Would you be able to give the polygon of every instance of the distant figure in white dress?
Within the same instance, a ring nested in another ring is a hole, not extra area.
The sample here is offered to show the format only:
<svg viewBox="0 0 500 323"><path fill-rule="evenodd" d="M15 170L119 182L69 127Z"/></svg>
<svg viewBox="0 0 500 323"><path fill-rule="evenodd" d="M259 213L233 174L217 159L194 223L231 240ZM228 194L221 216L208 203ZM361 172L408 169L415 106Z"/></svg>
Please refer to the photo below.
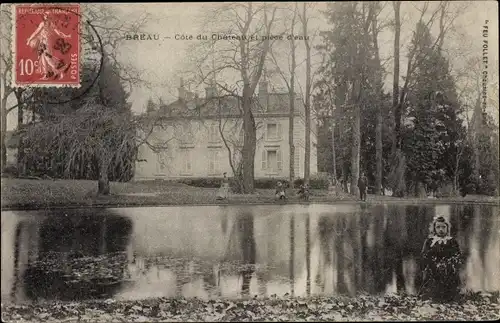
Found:
<svg viewBox="0 0 500 323"><path fill-rule="evenodd" d="M229 187L229 180L227 177L227 173L225 172L224 171L223 176L222 184L218 191L217 196L217 200L220 200L227 199L228 195Z"/></svg>

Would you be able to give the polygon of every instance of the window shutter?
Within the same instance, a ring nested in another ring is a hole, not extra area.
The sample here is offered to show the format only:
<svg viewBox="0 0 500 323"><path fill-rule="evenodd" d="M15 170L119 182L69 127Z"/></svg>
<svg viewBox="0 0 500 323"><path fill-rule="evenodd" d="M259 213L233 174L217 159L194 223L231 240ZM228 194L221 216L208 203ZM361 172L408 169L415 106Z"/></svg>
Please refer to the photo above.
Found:
<svg viewBox="0 0 500 323"><path fill-rule="evenodd" d="M282 125L281 123L277 123L277 137L280 141L282 138Z"/></svg>
<svg viewBox="0 0 500 323"><path fill-rule="evenodd" d="M282 170L282 153L281 149L278 149L277 152L277 166L278 170Z"/></svg>
<svg viewBox="0 0 500 323"><path fill-rule="evenodd" d="M218 173L220 172L219 153L220 152L216 151L214 153L214 169L215 173L219 174Z"/></svg>
<svg viewBox="0 0 500 323"><path fill-rule="evenodd" d="M239 134L239 141L240 145L243 145L244 141L244 131L243 127L242 127Z"/></svg>
<svg viewBox="0 0 500 323"><path fill-rule="evenodd" d="M210 152L209 159L209 172L210 174L214 173L214 163L213 152Z"/></svg>
<svg viewBox="0 0 500 323"><path fill-rule="evenodd" d="M264 150L262 152L262 168L263 170L267 169L267 152L268 151Z"/></svg>
<svg viewBox="0 0 500 323"><path fill-rule="evenodd" d="M213 140L214 142L218 142L219 139L218 126L219 125L215 124L213 126Z"/></svg>
<svg viewBox="0 0 500 323"><path fill-rule="evenodd" d="M187 150L186 153L186 168L187 172L190 172L191 170L191 155L189 150Z"/></svg>
<svg viewBox="0 0 500 323"><path fill-rule="evenodd" d="M268 136L268 124L265 124L264 131L264 136L263 134L264 140L267 140Z"/></svg>

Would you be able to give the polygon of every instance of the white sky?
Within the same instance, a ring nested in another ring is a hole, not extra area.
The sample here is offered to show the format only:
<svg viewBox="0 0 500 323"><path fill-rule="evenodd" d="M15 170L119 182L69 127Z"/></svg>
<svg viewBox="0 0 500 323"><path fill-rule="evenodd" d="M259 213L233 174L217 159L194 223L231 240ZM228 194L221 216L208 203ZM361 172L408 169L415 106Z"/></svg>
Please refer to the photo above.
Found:
<svg viewBox="0 0 500 323"><path fill-rule="evenodd" d="M181 68L186 66L189 45L197 40L189 41L173 40L175 34L186 34L195 36L200 33L210 35L212 31L202 29L201 23L208 7L223 5L219 3L143 3L129 4L122 3L108 5L116 8L118 16L125 20L132 20L145 12L149 13L154 17L144 30L151 34L158 34L162 40L158 41L124 41L119 54L124 62L132 63L144 73L142 77L158 85L150 89L142 87L134 88L130 97L134 112L142 112L149 97L157 100L160 96L166 103L174 100L177 94ZM468 3L470 7L455 21L453 30L448 33L445 42L454 69L459 70L468 57L482 57L482 45L483 41L482 30L485 20L489 20L489 54L489 91L498 93L498 5L496 1L475 1L471 2L453 1L451 5L451 11ZM420 14L416 8L422 8L423 2L403 2L401 10L403 24L401 36L401 49L400 74L404 76L406 69L406 49L416 22ZM331 28L320 11L326 8L326 3L317 2L310 12L310 22L309 35L313 44L320 43L319 30L327 30ZM386 88L392 89L392 62L390 58L393 52L393 31L389 26L379 37L379 45L382 59L388 59L387 67ZM297 85L299 89L305 86L305 62L297 68ZM385 7L379 20L392 19L394 15L391 1ZM8 115L8 130L16 127L17 114L15 110ZM296 62L301 63L305 58L304 44L300 41ZM320 58L314 49L312 50L313 62L316 67ZM278 78L271 81L275 87L283 87ZM430 1L429 12L440 2ZM283 27L287 23L280 20L276 28ZM287 41L282 41L280 46L288 46ZM198 88L199 93L203 95L203 88ZM10 97L9 104L13 104L13 96ZM279 61L286 62L287 58L283 57ZM437 22L433 31L436 36ZM289 3L288 7L293 8L293 4ZM498 110L494 114L498 119ZM288 5L280 2L280 6ZM170 36L173 39L163 39Z"/></svg>

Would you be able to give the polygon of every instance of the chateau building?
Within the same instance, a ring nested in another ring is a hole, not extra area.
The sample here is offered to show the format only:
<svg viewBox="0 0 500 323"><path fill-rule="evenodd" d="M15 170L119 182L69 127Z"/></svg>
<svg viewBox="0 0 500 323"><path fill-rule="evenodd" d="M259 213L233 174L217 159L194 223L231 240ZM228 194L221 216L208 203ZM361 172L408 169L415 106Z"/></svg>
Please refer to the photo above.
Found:
<svg viewBox="0 0 500 323"><path fill-rule="evenodd" d="M153 130L148 137L148 144L140 145L134 180L162 179L176 179L186 177L221 177L225 171L229 177L233 176L230 158L235 169L239 163L244 136L240 99L233 96L218 96L215 87L207 87L204 99L185 89L181 80L178 99L170 104L148 109L142 117L150 123ZM289 93L269 93L267 81L259 83L258 93L252 107L257 130L257 140L255 158L255 178L289 178L289 158L293 158L295 167L295 177L304 176L305 140L304 106L302 99L296 95L295 102L294 135L295 155L290 157L289 140ZM316 126L313 122L311 126L311 144L310 175L317 174L317 151Z"/></svg>

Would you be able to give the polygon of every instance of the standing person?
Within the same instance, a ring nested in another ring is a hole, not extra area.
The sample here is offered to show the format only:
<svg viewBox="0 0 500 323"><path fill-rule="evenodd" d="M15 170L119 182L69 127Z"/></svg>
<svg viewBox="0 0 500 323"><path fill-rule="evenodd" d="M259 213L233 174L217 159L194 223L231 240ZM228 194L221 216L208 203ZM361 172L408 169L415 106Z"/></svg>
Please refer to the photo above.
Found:
<svg viewBox="0 0 500 323"><path fill-rule="evenodd" d="M443 216L438 216L433 221L430 229L431 233L424 243L421 255L421 265L423 278L419 294L425 298L432 298L439 301L451 301L456 300L459 295L460 287L461 283L459 273L462 262L462 256L459 245L456 239L450 236L451 225Z"/></svg>
<svg viewBox="0 0 500 323"><path fill-rule="evenodd" d="M229 179L227 178L227 174L228 173L224 172L221 186L218 191L217 196L217 200L227 199L228 195L229 187Z"/></svg>
<svg viewBox="0 0 500 323"><path fill-rule="evenodd" d="M362 201L366 201L366 192L367 180L363 172L361 174L358 180L358 186L360 194L360 198Z"/></svg>
<svg viewBox="0 0 500 323"><path fill-rule="evenodd" d="M307 184L302 184L299 189L298 194L299 194L299 198L303 199L306 201L310 200L309 199L310 194L309 185Z"/></svg>

